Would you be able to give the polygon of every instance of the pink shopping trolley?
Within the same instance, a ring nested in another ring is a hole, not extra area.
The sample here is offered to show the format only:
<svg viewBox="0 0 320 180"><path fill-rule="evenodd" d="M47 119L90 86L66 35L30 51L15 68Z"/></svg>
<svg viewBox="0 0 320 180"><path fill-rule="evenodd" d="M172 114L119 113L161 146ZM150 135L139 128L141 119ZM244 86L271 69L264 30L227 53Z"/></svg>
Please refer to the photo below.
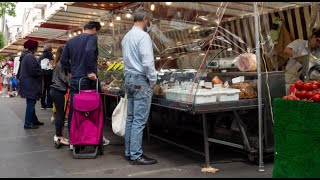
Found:
<svg viewBox="0 0 320 180"><path fill-rule="evenodd" d="M81 78L79 82L79 94L74 94L73 112L71 124L70 129L70 142L73 146L73 157L78 159L79 158L96 158L98 151L102 156L104 153L104 147L102 143L103 135L103 111L102 100L100 95L98 91L98 85L99 81L97 79L96 85L96 89L90 90L81 90L81 80L84 78Z"/></svg>

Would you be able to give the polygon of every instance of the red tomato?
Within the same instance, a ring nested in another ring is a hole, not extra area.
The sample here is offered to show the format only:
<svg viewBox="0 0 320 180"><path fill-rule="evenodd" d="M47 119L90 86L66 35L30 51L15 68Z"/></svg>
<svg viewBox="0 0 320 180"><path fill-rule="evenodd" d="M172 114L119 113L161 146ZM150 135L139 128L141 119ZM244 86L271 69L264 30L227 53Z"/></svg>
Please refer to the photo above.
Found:
<svg viewBox="0 0 320 180"><path fill-rule="evenodd" d="M306 96L307 92L308 91L304 90L300 92L302 93L301 94L302 98L307 98L307 94ZM301 98L300 97L300 99L301 99Z"/></svg>
<svg viewBox="0 0 320 180"><path fill-rule="evenodd" d="M318 89L318 85L314 83L312 86L314 91L315 90Z"/></svg>
<svg viewBox="0 0 320 180"><path fill-rule="evenodd" d="M305 90L301 91L296 91L295 96L301 99L306 98L307 97L306 93L307 95L307 91Z"/></svg>
<svg viewBox="0 0 320 180"><path fill-rule="evenodd" d="M315 94L312 98L313 101L316 102L320 102L320 95L319 94Z"/></svg>
<svg viewBox="0 0 320 180"><path fill-rule="evenodd" d="M306 94L306 98L309 99L310 99L315 95L314 92L310 91L309 90Z"/></svg>
<svg viewBox="0 0 320 180"><path fill-rule="evenodd" d="M320 81L315 81L313 84L317 85L319 89L320 87Z"/></svg>
<svg viewBox="0 0 320 180"><path fill-rule="evenodd" d="M304 90L308 91L312 91L313 89L313 87L311 83L305 83L304 86Z"/></svg>
<svg viewBox="0 0 320 180"><path fill-rule="evenodd" d="M302 96L301 91L296 91L295 94L296 97L301 98L302 98Z"/></svg>
<svg viewBox="0 0 320 180"><path fill-rule="evenodd" d="M304 82L300 80L298 81L296 81L295 84L295 88L298 90L303 90L304 88Z"/></svg>

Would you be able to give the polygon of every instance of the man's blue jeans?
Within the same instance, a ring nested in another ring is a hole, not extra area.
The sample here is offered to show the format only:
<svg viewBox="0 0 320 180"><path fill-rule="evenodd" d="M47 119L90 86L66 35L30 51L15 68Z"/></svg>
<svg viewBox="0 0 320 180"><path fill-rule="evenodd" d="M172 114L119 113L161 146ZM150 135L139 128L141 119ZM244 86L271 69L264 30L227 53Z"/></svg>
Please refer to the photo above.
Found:
<svg viewBox="0 0 320 180"><path fill-rule="evenodd" d="M24 126L29 127L33 125L33 123L39 122L38 121L38 119L35 113L35 109L36 101L37 100L33 99L26 98L26 104L27 102L25 117L25 122Z"/></svg>
<svg viewBox="0 0 320 180"><path fill-rule="evenodd" d="M70 79L70 107L68 117L68 129L70 134L70 128L72 116L73 110L73 100L74 94L78 94L79 92L79 82L81 78L74 78ZM96 81L91 80L87 78L83 78L81 81L81 85L80 89L83 90L87 90L96 89ZM101 92L100 89L100 82L98 85L98 90L99 94Z"/></svg>
<svg viewBox="0 0 320 180"><path fill-rule="evenodd" d="M125 155L131 157L131 160L135 160L140 157L143 153L142 147L143 131L147 122L151 105L151 102L153 93L153 89L151 89L146 76L143 75L127 74L125 76L125 86L128 99L128 106L126 123L125 136Z"/></svg>

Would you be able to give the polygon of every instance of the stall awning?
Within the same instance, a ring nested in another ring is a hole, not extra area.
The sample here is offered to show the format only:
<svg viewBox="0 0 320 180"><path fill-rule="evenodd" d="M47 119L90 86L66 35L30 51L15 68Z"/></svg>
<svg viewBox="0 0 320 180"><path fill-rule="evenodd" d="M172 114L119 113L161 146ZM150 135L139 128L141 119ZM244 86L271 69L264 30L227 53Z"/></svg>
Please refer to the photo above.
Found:
<svg viewBox="0 0 320 180"><path fill-rule="evenodd" d="M105 24L109 24L108 18L102 18L109 14L112 11L116 12L116 11L120 12L126 7L138 4L146 4L149 8L152 2L73 2L65 3L66 7L62 7L45 20L30 33L23 38L24 40L29 39L39 40L40 44L49 43L56 47L66 42L69 38L69 33L76 34L81 30L85 22L92 20L96 20L105 21ZM198 13L205 12L210 12L214 13L221 9L221 2L198 2L194 3L190 2L173 2L170 6L166 6L166 2L156 2L157 7L152 13L159 18L163 18L162 23L162 27L166 29L166 31L175 30L170 24L170 21L177 11L188 11L189 15L193 13L193 11ZM229 2L223 17L222 21L231 21L235 19L239 19L253 14L253 2ZM280 11L286 8L292 8L312 4L309 2L260 2L258 7L263 8L265 13L268 13ZM121 21L115 22L115 26L119 23L123 24L120 34L124 33L131 27L133 23L132 19L128 19L123 12ZM1 50L0 51L0 55L7 55L11 53L15 54L18 50L17 46L11 44ZM107 36L113 36L109 26L105 25L102 29L100 35ZM41 48L38 52L41 53Z"/></svg>
<svg viewBox="0 0 320 180"><path fill-rule="evenodd" d="M22 38L0 50L0 55L7 55L11 54L16 55L20 46L28 39L36 40L39 41L40 45L38 56L42 53L44 43L50 43L53 47L53 51L55 52L57 48L61 45L66 43L69 38L68 33L78 33L82 29L84 24L88 21L92 20L96 20L100 17L106 14L115 9L120 8L127 5L132 2L69 2L64 5L67 7L62 7L46 19L40 24L34 28L34 30Z"/></svg>

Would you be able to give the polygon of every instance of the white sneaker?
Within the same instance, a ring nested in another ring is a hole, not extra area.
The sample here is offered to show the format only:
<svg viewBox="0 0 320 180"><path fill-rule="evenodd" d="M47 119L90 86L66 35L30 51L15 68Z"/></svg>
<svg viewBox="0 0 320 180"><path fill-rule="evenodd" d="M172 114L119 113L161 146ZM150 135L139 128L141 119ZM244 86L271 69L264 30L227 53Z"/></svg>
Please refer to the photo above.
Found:
<svg viewBox="0 0 320 180"><path fill-rule="evenodd" d="M69 142L69 140L65 138L58 138L55 134L54 139L55 143L56 141L60 140L60 142L64 145L70 145Z"/></svg>
<svg viewBox="0 0 320 180"><path fill-rule="evenodd" d="M107 145L111 143L110 142L109 140L104 137L106 136L103 136L103 141L102 142L105 147Z"/></svg>
<svg viewBox="0 0 320 180"><path fill-rule="evenodd" d="M74 150L73 149L73 145L70 144L70 151Z"/></svg>
<svg viewBox="0 0 320 180"><path fill-rule="evenodd" d="M65 138L61 138L63 139L60 139L62 144L66 145L70 145L69 140Z"/></svg>
<svg viewBox="0 0 320 180"><path fill-rule="evenodd" d="M10 95L6 95L5 97L10 98Z"/></svg>
<svg viewBox="0 0 320 180"><path fill-rule="evenodd" d="M55 122L55 117L53 115L50 120L50 121L53 125Z"/></svg>

